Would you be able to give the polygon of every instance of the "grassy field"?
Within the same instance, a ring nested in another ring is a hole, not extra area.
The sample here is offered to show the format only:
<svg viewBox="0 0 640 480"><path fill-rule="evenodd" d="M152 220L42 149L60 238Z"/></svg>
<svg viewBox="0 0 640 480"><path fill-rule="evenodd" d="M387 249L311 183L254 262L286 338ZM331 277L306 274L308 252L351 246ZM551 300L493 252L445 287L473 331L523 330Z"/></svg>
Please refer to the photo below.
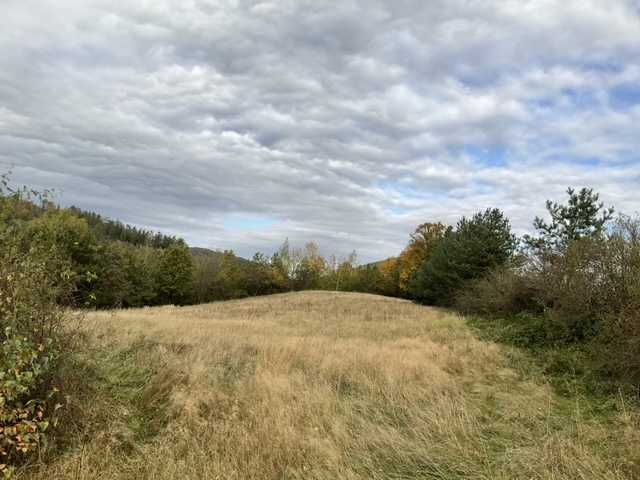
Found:
<svg viewBox="0 0 640 480"><path fill-rule="evenodd" d="M73 431L60 447L64 453L21 472L20 478L41 479L455 479L616 479L640 477L638 412L621 398L603 399L557 394L542 375L534 373L526 354L477 339L464 319L445 311L418 306L402 300L359 294L307 292L181 308L170 307L92 313L84 320L91 346L78 373L83 385L68 407L74 422Z"/></svg>

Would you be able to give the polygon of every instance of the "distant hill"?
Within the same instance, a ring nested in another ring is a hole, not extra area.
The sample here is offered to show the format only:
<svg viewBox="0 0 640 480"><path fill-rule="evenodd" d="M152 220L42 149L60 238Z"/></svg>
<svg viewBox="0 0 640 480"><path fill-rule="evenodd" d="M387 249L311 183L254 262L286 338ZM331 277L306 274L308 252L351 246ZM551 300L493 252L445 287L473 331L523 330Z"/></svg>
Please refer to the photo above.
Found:
<svg viewBox="0 0 640 480"><path fill-rule="evenodd" d="M199 247L190 247L190 251L192 255L197 256L220 256L224 253L220 251L215 251L210 249Z"/></svg>
<svg viewBox="0 0 640 480"><path fill-rule="evenodd" d="M182 239L172 236L166 235L162 233L136 227L126 224L118 220L113 220L91 211L87 211L71 205L68 210L77 216L86 220L90 228L98 238L105 240L120 241L139 246L150 246L156 248L166 248L184 241Z"/></svg>
<svg viewBox="0 0 640 480"><path fill-rule="evenodd" d="M389 260L396 258L397 257L391 257L381 260L372 262L362 265L362 267L379 267L384 263Z"/></svg>
<svg viewBox="0 0 640 480"><path fill-rule="evenodd" d="M212 259L217 259L215 260L221 259L225 252L218 250L214 250L206 248L200 247L190 247L191 254L195 257L208 257ZM241 263L246 264L253 263L249 260L241 257L236 256L237 260Z"/></svg>

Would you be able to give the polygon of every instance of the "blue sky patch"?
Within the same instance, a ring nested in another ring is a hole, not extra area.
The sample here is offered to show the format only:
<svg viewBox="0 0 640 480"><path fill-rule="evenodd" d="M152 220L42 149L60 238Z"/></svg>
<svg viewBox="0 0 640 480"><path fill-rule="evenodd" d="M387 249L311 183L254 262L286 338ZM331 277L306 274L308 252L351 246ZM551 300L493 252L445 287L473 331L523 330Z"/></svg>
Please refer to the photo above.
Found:
<svg viewBox="0 0 640 480"><path fill-rule="evenodd" d="M477 145L469 145L464 148L463 152L475 160L487 166L504 166L507 162L507 150L504 146L500 145L483 146Z"/></svg>
<svg viewBox="0 0 640 480"><path fill-rule="evenodd" d="M640 85L620 85L609 90L609 98L613 107L618 108L627 108L640 104Z"/></svg>

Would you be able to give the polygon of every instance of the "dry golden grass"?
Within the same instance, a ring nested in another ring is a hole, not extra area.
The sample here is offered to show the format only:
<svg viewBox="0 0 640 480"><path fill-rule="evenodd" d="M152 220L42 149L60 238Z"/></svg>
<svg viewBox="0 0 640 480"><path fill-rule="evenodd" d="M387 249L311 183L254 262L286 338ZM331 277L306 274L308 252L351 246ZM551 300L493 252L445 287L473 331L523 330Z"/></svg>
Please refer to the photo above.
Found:
<svg viewBox="0 0 640 480"><path fill-rule="evenodd" d="M627 409L601 420L583 415L579 401L569 406L541 381L527 379L510 367L500 347L476 339L460 317L400 300L361 294L306 292L183 308L167 307L90 314L87 320L91 336L90 366L84 374L91 387L71 409L79 417L76 433L63 455L21 473L25 479L313 479L619 479L633 476L639 439L636 414Z"/></svg>

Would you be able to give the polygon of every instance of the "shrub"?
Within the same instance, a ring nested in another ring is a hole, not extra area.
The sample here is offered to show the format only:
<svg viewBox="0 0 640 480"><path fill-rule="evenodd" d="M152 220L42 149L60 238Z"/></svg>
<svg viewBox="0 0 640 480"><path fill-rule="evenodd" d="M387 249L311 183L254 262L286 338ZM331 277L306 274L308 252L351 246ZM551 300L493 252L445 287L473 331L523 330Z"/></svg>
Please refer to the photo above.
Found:
<svg viewBox="0 0 640 480"><path fill-rule="evenodd" d="M544 305L547 318L558 327L557 331L562 333L566 342L579 341L594 336L599 327L599 317L608 307L608 290L603 269L607 269L606 240L598 238L584 238L572 242L563 254L554 257L533 274L533 278L537 285L538 301Z"/></svg>
<svg viewBox="0 0 640 480"><path fill-rule="evenodd" d="M540 301L538 287L531 277L512 265L496 268L488 273L485 277L471 281L459 292L456 298L456 308L467 314L475 314L492 317L507 317L525 312L531 314L542 314L543 307Z"/></svg>
<svg viewBox="0 0 640 480"><path fill-rule="evenodd" d="M463 311L489 317L501 317L498 337L507 342L525 346L575 348L584 353L580 358L584 361L586 370L599 372L601 376L625 384L640 385L640 218L621 217L605 234L582 237L569 242L562 251L538 250L523 267L498 268L490 272L485 278L472 282L458 295L457 306Z"/></svg>
<svg viewBox="0 0 640 480"><path fill-rule="evenodd" d="M456 306L464 312L496 317L501 316L505 317L525 313L540 316L546 322L545 329L553 333L551 341L569 343L594 338L603 327L603 319L620 312L628 303L621 291L625 286L618 276L623 266L618 255L611 251L611 238L583 238L569 243L564 253L546 257L545 262L530 262L525 268L503 267L492 270L483 278L470 283L458 294Z"/></svg>
<svg viewBox="0 0 640 480"><path fill-rule="evenodd" d="M57 390L53 385L60 358L63 314L56 304L59 290L44 262L35 260L32 256L17 255L10 250L0 253L0 321L2 329L0 335L0 471L7 476L11 474L13 467L40 449L50 424L55 422L55 403Z"/></svg>
<svg viewBox="0 0 640 480"><path fill-rule="evenodd" d="M620 220L609 232L606 236L586 237L570 242L563 253L550 258L539 267L536 276L538 293L547 313L549 321L557 323L564 331L566 341L580 341L598 336L600 338L609 337L620 322L628 322L640 299L640 243L629 238L626 231L634 223L627 220Z"/></svg>
<svg viewBox="0 0 640 480"><path fill-rule="evenodd" d="M85 219L79 218L69 211L49 208L46 212L26 224L22 235L23 251L36 249L42 253L41 258L48 263L48 269L53 272L65 272L72 287L71 296L63 300L74 306L89 305L93 303L93 282L95 278L98 253L98 245Z"/></svg>
<svg viewBox="0 0 640 480"><path fill-rule="evenodd" d="M0 471L7 476L11 470L11 466L39 449L49 425L51 418L49 410L51 400L57 391L55 387L46 388L46 382L56 361L57 352L49 338L47 342L37 345L26 337L14 333L11 328L6 327L0 349L0 454L1 460Z"/></svg>
<svg viewBox="0 0 640 480"><path fill-rule="evenodd" d="M602 374L607 377L619 379L637 386L640 386L640 304L635 302L622 311L608 315L602 320L603 326L598 336L591 344L596 369Z"/></svg>
<svg viewBox="0 0 640 480"><path fill-rule="evenodd" d="M15 466L40 450L46 438L45 433L55 421L55 403L57 390L54 386L56 374L61 360L63 314L58 305L58 300L65 298L74 279L73 272L67 269L53 270L51 265L62 265L56 245L40 245L31 237L28 250L24 251L25 225L20 215L16 215L17 207L25 203L19 192L8 195L0 187L0 473L6 477L11 476Z"/></svg>
<svg viewBox="0 0 640 480"><path fill-rule="evenodd" d="M596 362L598 369L604 374L640 385L640 218L621 217L616 223L609 235L600 261L601 269L597 275L602 286L602 294L605 304L599 313L599 332L592 345L593 351L597 353Z"/></svg>

